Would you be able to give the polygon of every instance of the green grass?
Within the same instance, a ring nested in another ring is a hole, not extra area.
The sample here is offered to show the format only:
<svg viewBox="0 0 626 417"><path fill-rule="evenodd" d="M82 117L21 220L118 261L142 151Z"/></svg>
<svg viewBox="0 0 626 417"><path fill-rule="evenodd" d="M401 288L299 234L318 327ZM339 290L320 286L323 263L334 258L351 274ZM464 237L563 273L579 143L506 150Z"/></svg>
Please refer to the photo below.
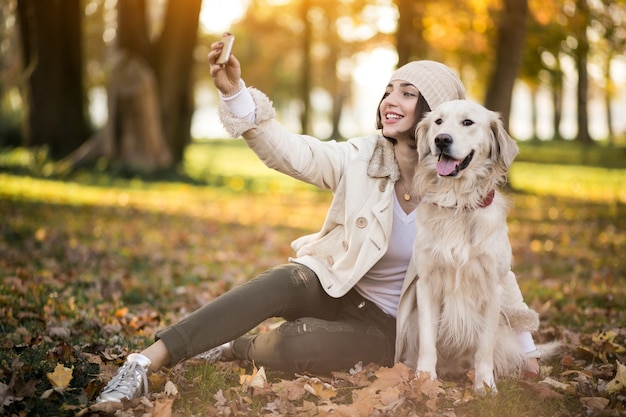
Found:
<svg viewBox="0 0 626 417"><path fill-rule="evenodd" d="M10 410L18 415L71 415L87 405L99 388L99 373L115 367L129 351L142 348L152 340L155 331L267 268L283 262L291 255L290 240L321 227L331 196L265 168L242 141L227 140L193 144L186 152L186 165L170 176L144 177L115 172L103 164L71 173L60 172L44 153L21 150L0 150L0 370L0 383L11 384L25 397ZM543 399L524 384L505 382L496 398L478 398L461 405L441 399L440 412L453 410L458 416L590 416L578 397L604 396L597 390L598 379L609 380L616 359L623 360L623 355L607 350L607 364L578 347L593 346L592 337L606 329L626 327L626 238L625 169L519 161L515 162L511 175L513 207L509 219L516 273L527 302L542 313L542 331L537 335L540 341L564 335L573 339L567 346L570 363L552 362L554 378L565 382L574 375L590 375L579 392L556 399ZM175 382L182 394L173 405L177 416L210 414L220 389L234 408L260 415L268 402L277 399L269 390L254 396L239 387L239 373L251 371L234 366L195 364L166 371L158 376ZM51 387L45 375L59 362L76 369L70 390L44 400L40 396ZM351 386L342 388L342 401L349 404ZM598 345L592 351L610 349L612 345ZM271 381L281 376L268 371ZM620 404L611 398L613 409Z"/></svg>
<svg viewBox="0 0 626 417"><path fill-rule="evenodd" d="M626 146L611 147L603 143L595 142L589 145L582 145L576 142L565 140L560 141L518 141L520 149L520 153L517 158L518 161L562 165L592 166L611 169L626 169Z"/></svg>

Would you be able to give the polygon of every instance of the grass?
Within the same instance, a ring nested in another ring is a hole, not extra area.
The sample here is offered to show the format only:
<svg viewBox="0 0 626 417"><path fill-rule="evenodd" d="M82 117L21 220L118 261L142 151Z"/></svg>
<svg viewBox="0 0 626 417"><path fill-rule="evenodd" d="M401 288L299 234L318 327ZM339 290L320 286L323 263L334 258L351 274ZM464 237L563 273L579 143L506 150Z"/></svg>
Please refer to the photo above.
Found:
<svg viewBox="0 0 626 417"><path fill-rule="evenodd" d="M194 144L187 150L185 167L168 176L154 178L117 174L103 164L73 173L61 173L44 153L21 150L0 150L0 318L0 381L22 397L10 410L26 415L72 415L84 409L99 389L100 374L109 375L129 352L149 344L156 331L259 272L284 261L291 253L289 241L320 228L331 196L266 169L241 142L228 140ZM515 163L511 174L513 206L509 220L516 270L526 301L542 314L542 330L537 336L539 341L559 337L567 340L567 355L549 363L552 377L575 386L577 391L549 399L517 381L506 382L496 398L475 398L463 404L449 394L440 399L437 415L478 416L550 416L615 415L625 407L618 396L608 397L598 390L599 380L611 379L616 359L626 359L616 348L625 345L621 332L615 344L593 342L606 329L626 328L626 208L624 194L626 169L541 163L521 160ZM174 404L174 415L216 415L216 396L221 390L234 415L266 413L268 404L279 404L271 391L252 393L240 387L239 376L251 369L231 364L189 364L159 373L153 382L160 386L170 378L182 393ZM46 376L58 362L75 369L69 390L41 398L50 385ZM350 404L355 385L328 378L329 383L337 384L341 393L335 403ZM581 397L610 398L611 405L605 414L583 405ZM291 406L321 401L310 395ZM418 403L413 411L424 416L430 411ZM269 371L268 377L273 384L284 376Z"/></svg>

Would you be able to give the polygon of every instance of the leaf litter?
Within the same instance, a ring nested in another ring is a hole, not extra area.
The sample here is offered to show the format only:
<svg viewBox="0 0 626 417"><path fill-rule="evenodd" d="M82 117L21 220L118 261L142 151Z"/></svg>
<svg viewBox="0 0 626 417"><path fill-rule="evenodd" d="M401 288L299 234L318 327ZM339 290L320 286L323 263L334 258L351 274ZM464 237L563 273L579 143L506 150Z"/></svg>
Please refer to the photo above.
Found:
<svg viewBox="0 0 626 417"><path fill-rule="evenodd" d="M290 253L289 242L321 224L328 200L282 198L267 206L262 203L273 196L224 197L219 206L229 208L228 215L215 208L215 201L194 190L182 189L176 208L159 210L148 206L118 207L114 205L69 205L0 199L3 221L0 225L0 310L3 337L0 341L0 402L5 415L42 415L54 409L56 415L124 415L181 416L187 415L420 416L483 416L486 409L500 410L497 415L602 416L625 416L624 364L626 360L626 265L622 257L626 250L626 210L623 205L605 205L561 198L516 194L510 224L515 260L514 268L528 303L540 313L543 325L535 337L537 342L561 340L564 347L562 355L543 363L539 378L502 382L506 385L495 398L475 398L470 376L432 381L399 364L389 368L357 363L353 369L324 376L279 374L251 364L227 363L208 364L193 360L150 375L151 394L117 404L93 404L95 398L129 353L150 344L156 331L265 269L284 261ZM281 214L301 210L312 214L296 224L281 225ZM220 386L203 386L219 375ZM186 212L189 206L208 208L204 211Z"/></svg>

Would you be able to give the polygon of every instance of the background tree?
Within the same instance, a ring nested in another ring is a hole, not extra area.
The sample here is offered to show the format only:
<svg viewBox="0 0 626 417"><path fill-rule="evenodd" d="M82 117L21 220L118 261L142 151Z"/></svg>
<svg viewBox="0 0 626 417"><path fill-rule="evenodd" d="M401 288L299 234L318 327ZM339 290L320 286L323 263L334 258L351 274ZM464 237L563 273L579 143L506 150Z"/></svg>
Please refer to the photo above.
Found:
<svg viewBox="0 0 626 417"><path fill-rule="evenodd" d="M424 59L429 55L428 46L423 37L423 33L424 27L423 22L425 6L428 0L393 0L398 10L398 22L396 34L396 47L398 55L398 67L403 65L414 59Z"/></svg>
<svg viewBox="0 0 626 417"><path fill-rule="evenodd" d="M527 0L503 0L503 7L497 18L497 32L496 39L495 64L487 88L485 102L485 106L501 113L504 125L508 130L512 97L514 84L521 64L526 30L526 24L528 13L528 5Z"/></svg>
<svg viewBox="0 0 626 417"><path fill-rule="evenodd" d="M52 0L43 2L35 0L18 0L17 8L21 39L23 66L23 79L22 92L25 116L23 137L25 146L47 146L52 157L63 157L81 145L88 137L88 130L84 109L83 71L81 25L82 9L80 0Z"/></svg>
<svg viewBox="0 0 626 417"><path fill-rule="evenodd" d="M184 149L191 139L190 127L194 108L192 83L193 53L196 41L201 0L180 2L172 1L167 2L160 32L154 35L148 17L148 3L144 0L129 0L117 2L117 29L114 59L107 87L108 103L108 121L102 130L87 144L76 151L69 159L69 163L76 164L102 156L138 170L147 172L169 168L182 161Z"/></svg>
<svg viewBox="0 0 626 417"><path fill-rule="evenodd" d="M577 123L578 127L577 140L584 144L588 144L592 141L589 132L588 107L589 79L588 76L588 66L589 44L587 34L589 23L591 19L590 14L590 9L587 0L575 0L575 9L570 17L572 24L573 38L571 38L572 47L571 51L577 68L578 79L576 96L577 108Z"/></svg>
<svg viewBox="0 0 626 417"><path fill-rule="evenodd" d="M566 29L563 24L564 18L561 8L553 2L536 2L530 10L525 40L525 45L520 74L521 80L528 85L533 94L531 101L533 120L533 129L532 138L538 138L537 129L537 116L542 109L538 106L536 94L542 87L547 89L552 99L552 139L561 140L560 128L562 116L563 100L563 71L561 67L560 55L562 50L562 44L567 37Z"/></svg>

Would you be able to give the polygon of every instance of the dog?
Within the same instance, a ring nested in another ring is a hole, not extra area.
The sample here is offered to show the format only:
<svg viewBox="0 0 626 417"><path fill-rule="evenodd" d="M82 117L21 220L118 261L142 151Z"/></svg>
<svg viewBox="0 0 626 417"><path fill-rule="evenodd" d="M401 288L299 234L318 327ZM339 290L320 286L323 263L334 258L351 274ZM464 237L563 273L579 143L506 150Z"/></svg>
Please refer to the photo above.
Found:
<svg viewBox="0 0 626 417"><path fill-rule="evenodd" d="M535 330L539 324L538 315L523 303L511 269L512 254L506 221L508 202L498 189L507 181L507 172L518 152L518 146L505 130L499 114L469 100L455 100L443 103L426 115L416 128L416 146L419 158L413 185L420 200L417 210L417 238L414 243L413 254L419 277L416 286L418 335L416 372L427 372L433 380L437 378L437 370L459 372L474 369L474 390L482 393L497 392L495 377L520 373L525 369L526 357L518 340L514 322L517 313L510 304L510 287L519 293L525 330Z"/></svg>

